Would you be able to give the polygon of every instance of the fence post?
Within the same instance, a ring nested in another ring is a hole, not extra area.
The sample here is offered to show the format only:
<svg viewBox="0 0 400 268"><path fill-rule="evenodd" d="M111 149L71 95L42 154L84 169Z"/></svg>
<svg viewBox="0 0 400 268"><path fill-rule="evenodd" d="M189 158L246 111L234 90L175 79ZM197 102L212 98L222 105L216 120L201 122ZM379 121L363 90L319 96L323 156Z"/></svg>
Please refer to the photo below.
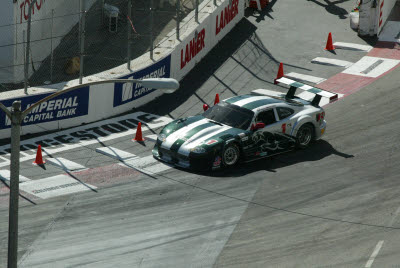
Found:
<svg viewBox="0 0 400 268"><path fill-rule="evenodd" d="M26 52L25 57L26 55L26 60L24 68L24 93L27 94L28 81L29 71L29 58L30 42L31 26L31 22L32 8L35 3L36 5L37 0L33 0L29 5L28 12L28 16L27 33L27 37Z"/></svg>
<svg viewBox="0 0 400 268"><path fill-rule="evenodd" d="M54 13L54 9L52 9L51 14L51 25L50 40L51 50L50 67L50 82L54 81L53 80L53 66L54 60L53 43L53 25Z"/></svg>
<svg viewBox="0 0 400 268"><path fill-rule="evenodd" d="M195 2L196 7L195 8L195 20L198 24L199 21L198 19L199 7L199 1L197 0Z"/></svg>
<svg viewBox="0 0 400 268"><path fill-rule="evenodd" d="M79 83L82 84L83 74L84 56L85 35L85 24L86 12L84 9L84 4L81 5L82 19L82 24L80 36L80 66L79 79ZM83 1L82 2L83 4Z"/></svg>
<svg viewBox="0 0 400 268"><path fill-rule="evenodd" d="M180 31L179 33L180 27L180 0L176 0L176 18L177 16L176 25L176 36L177 40L180 40Z"/></svg>
<svg viewBox="0 0 400 268"><path fill-rule="evenodd" d="M154 46L153 41L154 43L153 36L154 18L153 4L153 0L150 0L150 58L153 59L153 50Z"/></svg>
<svg viewBox="0 0 400 268"><path fill-rule="evenodd" d="M130 71L131 67L131 26L130 22L132 15L132 11L131 6L132 8L132 4L131 0L128 0L128 13L127 28L128 26L127 35L127 56L127 67Z"/></svg>
<svg viewBox="0 0 400 268"><path fill-rule="evenodd" d="M217 0L215 0L213 1L215 6L217 6Z"/></svg>

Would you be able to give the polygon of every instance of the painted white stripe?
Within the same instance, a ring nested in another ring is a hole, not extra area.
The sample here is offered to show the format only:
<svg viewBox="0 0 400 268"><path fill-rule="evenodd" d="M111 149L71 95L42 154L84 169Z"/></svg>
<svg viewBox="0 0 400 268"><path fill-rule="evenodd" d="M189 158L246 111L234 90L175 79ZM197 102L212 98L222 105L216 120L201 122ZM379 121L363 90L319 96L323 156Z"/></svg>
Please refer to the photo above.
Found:
<svg viewBox="0 0 400 268"><path fill-rule="evenodd" d="M359 51L365 52L369 52L373 47L368 45L363 45L352 43L339 42L335 42L333 45L338 49L343 49Z"/></svg>
<svg viewBox="0 0 400 268"><path fill-rule="evenodd" d="M150 175L156 175L156 174L172 168L173 167L169 165L164 163L157 160L151 155L146 157L140 158L128 159L119 165L123 166L127 166L139 171L145 174Z"/></svg>
<svg viewBox="0 0 400 268"><path fill-rule="evenodd" d="M375 78L381 75L395 67L400 63L400 60L396 60L392 59L365 56L349 68L343 71L342 73L350 74L355 75L366 77L370 77Z"/></svg>
<svg viewBox="0 0 400 268"><path fill-rule="evenodd" d="M100 153L118 160L123 160L131 158L137 157L136 155L113 147L101 147L94 150L99 153Z"/></svg>
<svg viewBox="0 0 400 268"><path fill-rule="evenodd" d="M8 170L0 170L0 180L9 181L10 181L10 171ZM19 175L19 182L22 183L29 181L31 180L21 175Z"/></svg>
<svg viewBox="0 0 400 268"><path fill-rule="evenodd" d="M171 118L154 115L142 112L135 112L135 113L123 116L97 122L78 127L73 128L68 130L57 132L50 135L46 135L46 139L53 139L58 136L65 135L78 131L80 131L94 127L116 122L120 120L129 119L134 119L142 122L144 121L137 118L144 115L148 115L156 117L152 122L148 123L148 127L142 124L142 132L146 131L150 128L152 129L164 126L172 121ZM104 142L115 139L127 136L134 136L136 132L136 129L130 129L126 131L119 133L111 133L105 137L99 137L96 139L79 141L76 138L76 143L63 144L62 147L54 148L46 148L45 151L49 154L55 154L61 152L70 150L93 144ZM21 142L21 145L25 144L29 144L41 141L45 137L41 136L36 138L31 139ZM28 155L30 156L21 157L20 162L34 159L36 155ZM0 151L2 151L9 148L11 146L8 145L4 146L0 146ZM10 162L6 162L0 163L0 167L8 166ZM89 134L97 135L92 132L88 131ZM7 154L3 156L11 157ZM69 138L73 138L69 136Z"/></svg>
<svg viewBox="0 0 400 268"><path fill-rule="evenodd" d="M379 41L394 42L400 43L400 37L399 32L400 34L400 21L387 21L382 31L379 35Z"/></svg>
<svg viewBox="0 0 400 268"><path fill-rule="evenodd" d="M308 75L292 72L287 74L284 76L291 78L304 82L309 82L317 84L322 82L326 80L326 79L314 76Z"/></svg>
<svg viewBox="0 0 400 268"><path fill-rule="evenodd" d="M85 169L86 167L84 166L64 158L58 157L60 158L46 158L47 162L53 165L66 171L70 171L77 170Z"/></svg>
<svg viewBox="0 0 400 268"><path fill-rule="evenodd" d="M257 90L253 90L252 92L257 94L273 96L284 96L286 95L280 92L264 89L255 89Z"/></svg>
<svg viewBox="0 0 400 268"><path fill-rule="evenodd" d="M241 107L249 103L264 99L266 98L263 96L253 96L255 97L246 98L233 103L232 104L236 105Z"/></svg>
<svg viewBox="0 0 400 268"><path fill-rule="evenodd" d="M348 67L352 65L354 63L347 61L334 59L321 57L317 57L310 61L313 63L317 64L333 66L342 67Z"/></svg>
<svg viewBox="0 0 400 268"><path fill-rule="evenodd" d="M382 246L384 242L382 239L381 241L379 241L374 250L372 254L367 262L365 266L365 268L370 268L372 265Z"/></svg>
<svg viewBox="0 0 400 268"><path fill-rule="evenodd" d="M194 142L198 141L199 139L204 142L204 138L210 135L210 133L214 134L215 136L215 133L221 133L217 130L226 129L226 126L221 126L217 125L212 127L204 129L200 131L194 135L192 137L182 144L178 151L178 153L188 155L189 151L187 154L183 152L185 152L191 148L194 148L190 145Z"/></svg>
<svg viewBox="0 0 400 268"><path fill-rule="evenodd" d="M232 127L225 126L218 130L203 137L201 138L203 139L193 141L193 142L184 146L181 146L177 153L179 153L183 155L188 156L190 152L190 148L193 148L201 144L201 143L206 141L212 137L218 134L231 128Z"/></svg>
<svg viewBox="0 0 400 268"><path fill-rule="evenodd" d="M26 192L41 198L45 199L58 196L66 195L74 193L96 189L96 187L82 182L78 181L71 177L66 175L59 175L47 178L38 180L32 180L28 182L24 183L20 185L20 189Z"/></svg>
<svg viewBox="0 0 400 268"><path fill-rule="evenodd" d="M147 140L154 142L158 141L157 140L157 135L146 135L145 138L146 136Z"/></svg>
<svg viewBox="0 0 400 268"><path fill-rule="evenodd" d="M172 146L175 141L181 138L190 130L198 126L208 123L208 119L205 118L190 124L174 132L167 137L166 141L162 142L161 146L164 148L168 149Z"/></svg>

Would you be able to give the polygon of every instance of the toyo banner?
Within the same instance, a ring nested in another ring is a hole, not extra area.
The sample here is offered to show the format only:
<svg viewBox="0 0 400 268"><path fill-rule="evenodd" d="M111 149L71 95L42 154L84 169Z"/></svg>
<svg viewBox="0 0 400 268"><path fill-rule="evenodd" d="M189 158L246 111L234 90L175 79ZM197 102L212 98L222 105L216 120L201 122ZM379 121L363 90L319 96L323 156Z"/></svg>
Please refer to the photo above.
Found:
<svg viewBox="0 0 400 268"><path fill-rule="evenodd" d="M52 99L42 103L33 109L23 120L21 126L29 125L54 121L72 118L82 116L88 114L89 92L89 87L83 87L78 90L72 91L58 96ZM23 111L35 103L48 96L54 93L42 94L0 101L3 104L10 109L14 101L19 100L21 101L21 110ZM11 121L1 109L0 111L0 129L9 128L11 127Z"/></svg>
<svg viewBox="0 0 400 268"><path fill-rule="evenodd" d="M146 88L142 88L141 84L131 83L116 83L114 86L114 97L113 108L130 102L140 98L156 90L157 89ZM157 78L170 78L171 59L171 55L170 55L152 65L148 67L141 70L120 78L121 79L134 79Z"/></svg>

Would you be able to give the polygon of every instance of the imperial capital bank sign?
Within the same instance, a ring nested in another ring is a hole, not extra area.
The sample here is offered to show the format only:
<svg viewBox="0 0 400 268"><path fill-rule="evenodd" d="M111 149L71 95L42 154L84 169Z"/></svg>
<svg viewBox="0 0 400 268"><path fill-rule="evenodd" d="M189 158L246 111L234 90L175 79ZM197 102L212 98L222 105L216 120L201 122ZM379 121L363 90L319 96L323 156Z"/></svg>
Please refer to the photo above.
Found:
<svg viewBox="0 0 400 268"><path fill-rule="evenodd" d="M22 125L29 125L60 120L82 116L88 114L89 96L89 87L85 87L77 90L62 94L52 99L42 103L33 109L22 121ZM54 93L43 94L30 96L0 101L2 103L7 107L11 107L13 102L17 100L21 100L21 110L23 111L35 103L48 96ZM0 129L8 128L11 126L11 122L4 112L0 110Z"/></svg>

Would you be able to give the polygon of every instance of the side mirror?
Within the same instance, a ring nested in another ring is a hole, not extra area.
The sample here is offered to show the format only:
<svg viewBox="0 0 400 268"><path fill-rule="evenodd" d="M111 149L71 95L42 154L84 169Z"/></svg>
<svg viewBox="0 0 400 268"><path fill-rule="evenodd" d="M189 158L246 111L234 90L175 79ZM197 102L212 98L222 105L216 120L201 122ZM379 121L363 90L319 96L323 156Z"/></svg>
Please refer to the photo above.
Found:
<svg viewBox="0 0 400 268"><path fill-rule="evenodd" d="M206 111L210 108L209 107L207 104L203 104L203 110Z"/></svg>
<svg viewBox="0 0 400 268"><path fill-rule="evenodd" d="M256 131L256 130L264 128L266 126L265 123L257 123L256 125L252 125L251 128L251 130Z"/></svg>

